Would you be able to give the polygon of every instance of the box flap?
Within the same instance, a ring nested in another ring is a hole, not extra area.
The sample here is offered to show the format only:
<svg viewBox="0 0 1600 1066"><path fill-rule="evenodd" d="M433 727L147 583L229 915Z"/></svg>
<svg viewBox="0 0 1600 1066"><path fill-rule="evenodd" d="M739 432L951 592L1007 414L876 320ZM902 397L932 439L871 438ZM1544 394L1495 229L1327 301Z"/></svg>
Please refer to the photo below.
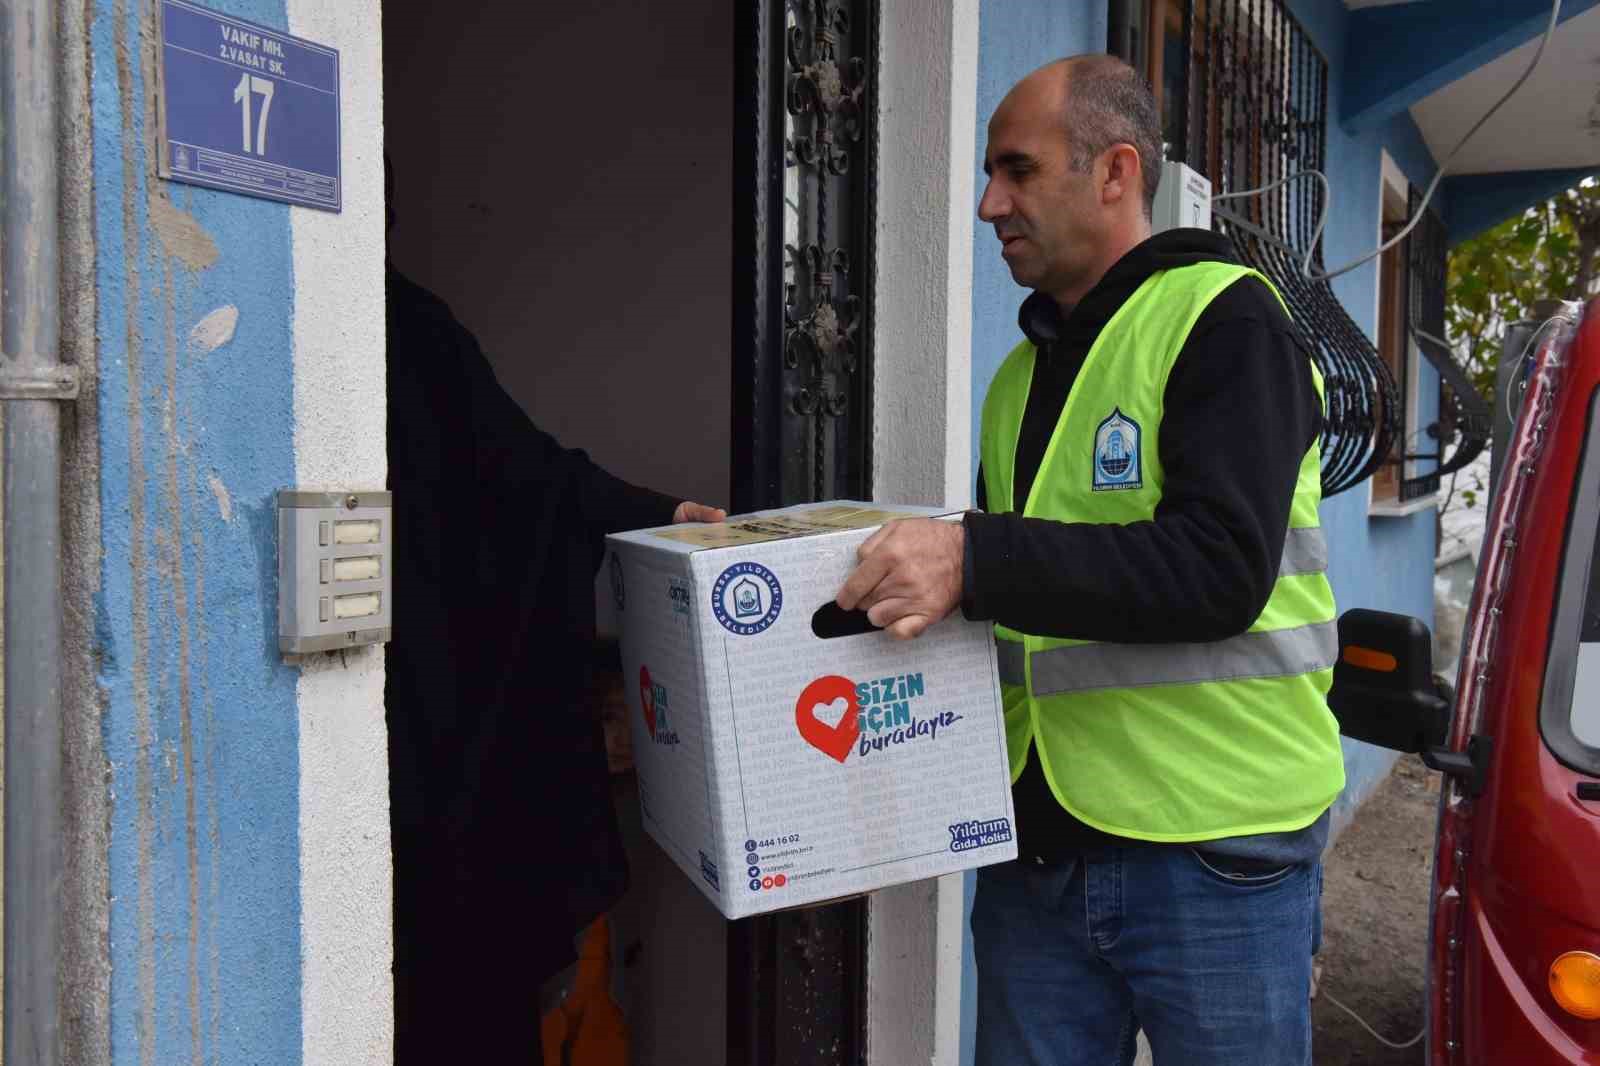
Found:
<svg viewBox="0 0 1600 1066"><path fill-rule="evenodd" d="M934 517L950 513L948 509L853 501L828 501L733 517L724 523L679 525L613 535L614 539L670 551L689 553L702 550L746 546L800 537L873 527L895 519L915 517Z"/></svg>

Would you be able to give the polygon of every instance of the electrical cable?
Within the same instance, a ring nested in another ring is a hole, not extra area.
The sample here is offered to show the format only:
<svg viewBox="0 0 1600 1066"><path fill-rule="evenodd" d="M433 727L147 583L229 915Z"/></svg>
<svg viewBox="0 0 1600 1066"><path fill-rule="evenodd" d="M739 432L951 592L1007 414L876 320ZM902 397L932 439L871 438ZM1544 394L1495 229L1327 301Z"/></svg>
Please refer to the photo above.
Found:
<svg viewBox="0 0 1600 1066"><path fill-rule="evenodd" d="M1396 1050L1405 1050L1419 1043L1428 1034L1426 1025L1415 1037L1404 1043L1397 1043L1389 1040L1378 1033L1355 1011L1324 990L1319 993L1330 1002L1351 1017L1377 1041L1388 1048Z"/></svg>
<svg viewBox="0 0 1600 1066"><path fill-rule="evenodd" d="M1355 269L1376 258L1406 238L1421 220L1436 189L1457 155L1473 137L1523 85L1535 71L1558 24L1562 0L1554 0L1548 25L1529 65L1511 87L1468 131L1439 165L1414 215L1400 231L1369 254L1334 269L1322 272L1313 271L1311 264L1318 243L1326 226L1331 204L1331 187L1324 173L1314 169L1301 171L1255 189L1212 196L1212 203L1264 194L1301 177L1314 176L1322 183L1324 190L1321 212L1301 265L1301 275L1312 281L1326 281Z"/></svg>
<svg viewBox="0 0 1600 1066"><path fill-rule="evenodd" d="M1516 413L1521 401L1521 394L1526 391L1526 380L1522 378L1527 360L1536 354L1543 337L1558 322L1566 321L1564 316L1553 316L1542 323L1525 344L1522 351L1518 356L1511 371L1504 398L1505 414L1507 422L1514 425L1516 421Z"/></svg>
<svg viewBox="0 0 1600 1066"><path fill-rule="evenodd" d="M1315 281L1311 269L1311 261L1326 225L1332 194L1331 186L1325 175L1319 170L1311 169L1297 172L1258 188L1237 192L1216 195L1210 199L1213 204L1227 200L1257 196L1273 190L1296 180L1309 177L1317 179L1323 187L1322 209L1300 268L1301 276Z"/></svg>
<svg viewBox="0 0 1600 1066"><path fill-rule="evenodd" d="M1516 423L1516 408L1513 404L1513 395L1525 390L1525 382L1520 383L1516 380L1523 372L1523 368L1529 358L1535 355L1547 332L1559 324L1575 325L1574 319L1566 313L1556 313L1542 322L1525 343L1514 362L1505 396L1505 414L1508 422ZM1417 335L1448 350L1452 347L1446 341L1419 328L1412 327Z"/></svg>

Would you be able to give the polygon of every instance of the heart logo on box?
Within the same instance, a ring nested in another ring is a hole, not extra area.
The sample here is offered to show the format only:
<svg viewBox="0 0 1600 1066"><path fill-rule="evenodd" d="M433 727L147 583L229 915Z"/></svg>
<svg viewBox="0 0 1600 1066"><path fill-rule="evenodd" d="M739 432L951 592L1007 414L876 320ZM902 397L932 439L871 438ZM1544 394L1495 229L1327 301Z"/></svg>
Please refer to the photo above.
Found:
<svg viewBox="0 0 1600 1066"><path fill-rule="evenodd" d="M652 739L656 734L656 719L653 683L647 667L642 665L640 669L639 679L641 703L646 724Z"/></svg>
<svg viewBox="0 0 1600 1066"><path fill-rule="evenodd" d="M814 680L801 694L796 705L796 722L800 735L807 743L840 763L845 761L860 734L859 719L859 703L854 682L841 676L831 675ZM844 702L845 710L835 724L829 724L819 713L831 716L840 700Z"/></svg>

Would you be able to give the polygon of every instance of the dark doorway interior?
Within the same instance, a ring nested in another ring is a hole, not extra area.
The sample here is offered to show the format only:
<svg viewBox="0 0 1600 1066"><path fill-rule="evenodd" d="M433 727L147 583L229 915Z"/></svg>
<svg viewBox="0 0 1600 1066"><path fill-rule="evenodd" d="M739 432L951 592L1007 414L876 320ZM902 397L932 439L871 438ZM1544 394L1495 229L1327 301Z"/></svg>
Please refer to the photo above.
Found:
<svg viewBox="0 0 1600 1066"><path fill-rule="evenodd" d="M390 0L384 5L385 139L396 177L390 258L399 270L443 299L481 343L505 389L540 427L627 480L686 498L726 504L730 482L730 263L732 247L733 0L668 5L632 0L597 7L529 7L507 0L442 7L427 0ZM725 1060L726 923L640 831L636 790L624 768L612 778L634 885L615 914L616 993L628 1017L635 1062L719 1064ZM597 596L600 633L596 660L604 664L611 597ZM602 673L598 704L616 690ZM528 840L506 839L508 850L533 846ZM528 693L529 713L537 713L539 693Z"/></svg>

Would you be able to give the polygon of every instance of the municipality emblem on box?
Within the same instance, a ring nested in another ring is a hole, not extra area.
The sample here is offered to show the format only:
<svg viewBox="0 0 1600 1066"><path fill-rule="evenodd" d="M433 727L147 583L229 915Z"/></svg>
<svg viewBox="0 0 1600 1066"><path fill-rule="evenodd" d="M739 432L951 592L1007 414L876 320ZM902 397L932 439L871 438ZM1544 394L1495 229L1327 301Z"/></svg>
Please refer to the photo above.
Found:
<svg viewBox="0 0 1600 1066"><path fill-rule="evenodd" d="M762 565L752 562L741 562L728 567L718 578L712 589L712 608L717 621L726 629L736 635L747 636L764 632L777 620L782 608L782 588L775 575Z"/></svg>

